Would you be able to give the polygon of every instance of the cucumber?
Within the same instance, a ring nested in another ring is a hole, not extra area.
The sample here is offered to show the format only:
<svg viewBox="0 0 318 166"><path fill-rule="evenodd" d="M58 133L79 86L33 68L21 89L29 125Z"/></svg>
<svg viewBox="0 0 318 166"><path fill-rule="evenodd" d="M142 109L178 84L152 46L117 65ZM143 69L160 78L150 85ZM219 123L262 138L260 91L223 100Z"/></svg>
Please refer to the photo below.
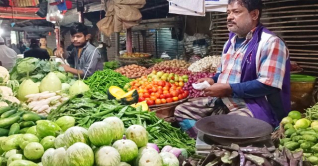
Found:
<svg viewBox="0 0 318 166"><path fill-rule="evenodd" d="M6 112L1 115L1 119L7 118L16 113L18 111L16 109L12 109L12 110Z"/></svg>
<svg viewBox="0 0 318 166"><path fill-rule="evenodd" d="M20 127L23 128L34 126L35 126L35 122L31 121L25 121L20 123Z"/></svg>
<svg viewBox="0 0 318 166"><path fill-rule="evenodd" d="M34 121L41 120L41 117L38 115L34 113L28 113L24 114L22 118L23 118L24 121Z"/></svg>
<svg viewBox="0 0 318 166"><path fill-rule="evenodd" d="M0 137L7 136L8 136L9 130L8 129L0 128Z"/></svg>
<svg viewBox="0 0 318 166"><path fill-rule="evenodd" d="M0 128L6 127L11 125L19 121L20 120L20 116L13 116L11 117L3 119L0 119Z"/></svg>
<svg viewBox="0 0 318 166"><path fill-rule="evenodd" d="M9 132L9 137L11 135L18 134L20 131L20 125L17 123L13 123L15 124L11 125Z"/></svg>
<svg viewBox="0 0 318 166"><path fill-rule="evenodd" d="M25 127L27 128L22 128L20 131L21 134L25 134L29 128L30 127Z"/></svg>
<svg viewBox="0 0 318 166"><path fill-rule="evenodd" d="M0 110L0 114L2 114L10 110L11 110L11 106L7 106L5 107L1 107Z"/></svg>

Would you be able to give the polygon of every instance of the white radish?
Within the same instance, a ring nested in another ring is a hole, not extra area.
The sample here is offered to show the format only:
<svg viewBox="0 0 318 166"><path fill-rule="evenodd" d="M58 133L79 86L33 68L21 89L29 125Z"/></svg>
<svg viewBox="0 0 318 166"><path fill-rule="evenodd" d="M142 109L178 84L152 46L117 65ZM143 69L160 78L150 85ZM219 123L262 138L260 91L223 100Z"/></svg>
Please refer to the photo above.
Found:
<svg viewBox="0 0 318 166"><path fill-rule="evenodd" d="M47 93L49 94L45 94L41 95L39 99L46 99L56 96L56 93Z"/></svg>
<svg viewBox="0 0 318 166"><path fill-rule="evenodd" d="M64 102L70 99L67 97L63 97L62 99L61 97L61 102Z"/></svg>
<svg viewBox="0 0 318 166"><path fill-rule="evenodd" d="M41 106L38 110L37 108L37 113L40 113L49 108L49 106L48 105L45 105Z"/></svg>
<svg viewBox="0 0 318 166"><path fill-rule="evenodd" d="M42 107L44 105L39 104L32 108L33 111L36 111Z"/></svg>
<svg viewBox="0 0 318 166"><path fill-rule="evenodd" d="M51 101L58 100L62 97L60 96L54 96L49 98L45 100L44 99L44 104L48 104L46 105L50 104Z"/></svg>

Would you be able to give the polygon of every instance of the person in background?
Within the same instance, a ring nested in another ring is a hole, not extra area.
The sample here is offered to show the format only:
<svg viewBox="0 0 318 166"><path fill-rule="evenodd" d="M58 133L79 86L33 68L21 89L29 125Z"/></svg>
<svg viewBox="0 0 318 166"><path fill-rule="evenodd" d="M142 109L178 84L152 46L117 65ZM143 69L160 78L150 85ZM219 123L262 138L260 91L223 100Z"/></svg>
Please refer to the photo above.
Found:
<svg viewBox="0 0 318 166"><path fill-rule="evenodd" d="M72 58L73 59L75 64L74 67L69 66L63 64L62 66L64 67L65 71L71 73L75 75L85 76L87 77L92 75L95 71L104 69L103 68L103 64L100 59L101 59L101 56L97 48L92 45L88 42L89 37L88 34L88 29L84 24L80 23L75 23L70 30L71 36L71 40L74 47L70 53L69 53L62 48L57 49L55 52L55 56L60 57L64 56L64 59Z"/></svg>
<svg viewBox="0 0 318 166"><path fill-rule="evenodd" d="M4 39L1 36L0 39L0 61L3 67L4 67L8 70L9 70L15 65L17 57L17 53L12 49L5 45Z"/></svg>
<svg viewBox="0 0 318 166"><path fill-rule="evenodd" d="M209 97L204 98L182 104L176 107L174 115L180 126L185 131L192 137L196 137L198 133L194 125L196 121L208 116L216 114L220 111L227 114L251 117L264 121L272 125L274 128L278 126L280 121L287 115L291 108L290 95L290 63L289 52L283 40L271 32L260 23L260 19L262 12L262 0L229 0L227 10L227 27L230 32L228 41L225 44L222 54L221 65L218 69L217 74L212 78L206 78L198 80L199 83L206 81L211 85L203 90L204 94Z"/></svg>
<svg viewBox="0 0 318 166"><path fill-rule="evenodd" d="M42 60L48 60L50 59L50 55L48 53L45 49L41 49L38 44L38 41L35 39L31 39L30 49L24 52L24 58L30 57L34 57Z"/></svg>
<svg viewBox="0 0 318 166"><path fill-rule="evenodd" d="M51 48L47 47L47 42L46 37L42 37L44 36L40 37L40 47L41 49L45 49L51 57L52 56L55 54L53 54L53 50Z"/></svg>
<svg viewBox="0 0 318 166"><path fill-rule="evenodd" d="M16 44L12 44L12 49L18 54L20 54L20 50L18 48Z"/></svg>
<svg viewBox="0 0 318 166"><path fill-rule="evenodd" d="M23 54L27 48L23 42L21 40L19 43L18 49L19 48L21 54Z"/></svg>

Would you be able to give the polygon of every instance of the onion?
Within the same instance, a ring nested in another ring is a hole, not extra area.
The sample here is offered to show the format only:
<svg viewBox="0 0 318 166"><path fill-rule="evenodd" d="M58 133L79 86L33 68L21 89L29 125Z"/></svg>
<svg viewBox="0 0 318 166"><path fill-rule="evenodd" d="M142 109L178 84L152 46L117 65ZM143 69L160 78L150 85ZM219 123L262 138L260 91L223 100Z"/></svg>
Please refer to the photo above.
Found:
<svg viewBox="0 0 318 166"><path fill-rule="evenodd" d="M168 152L174 148L168 145L164 147L161 151L162 152Z"/></svg>
<svg viewBox="0 0 318 166"><path fill-rule="evenodd" d="M169 152L173 154L177 157L179 157L179 155L180 155L182 151L180 149L176 148L172 148Z"/></svg>
<svg viewBox="0 0 318 166"><path fill-rule="evenodd" d="M157 145L152 143L148 143L147 146L148 147L150 147L154 149L159 153L160 151Z"/></svg>

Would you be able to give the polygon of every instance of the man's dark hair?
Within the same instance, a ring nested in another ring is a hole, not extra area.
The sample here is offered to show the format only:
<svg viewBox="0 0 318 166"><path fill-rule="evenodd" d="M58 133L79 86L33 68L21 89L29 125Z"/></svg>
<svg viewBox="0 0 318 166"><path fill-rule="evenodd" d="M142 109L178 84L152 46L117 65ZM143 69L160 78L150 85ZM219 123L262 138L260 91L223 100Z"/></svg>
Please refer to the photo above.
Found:
<svg viewBox="0 0 318 166"><path fill-rule="evenodd" d="M46 36L41 35L40 38L41 40L42 38L46 39Z"/></svg>
<svg viewBox="0 0 318 166"><path fill-rule="evenodd" d="M258 19L260 20L262 13L262 0L228 0L228 4L230 4L234 2L238 2L241 5L248 9L249 13L250 12L254 10L259 10L259 17Z"/></svg>
<svg viewBox="0 0 318 166"><path fill-rule="evenodd" d="M72 36L76 34L77 33L82 33L86 36L88 34L88 30L87 26L86 26L82 23L73 23L75 24L71 27L70 32Z"/></svg>

